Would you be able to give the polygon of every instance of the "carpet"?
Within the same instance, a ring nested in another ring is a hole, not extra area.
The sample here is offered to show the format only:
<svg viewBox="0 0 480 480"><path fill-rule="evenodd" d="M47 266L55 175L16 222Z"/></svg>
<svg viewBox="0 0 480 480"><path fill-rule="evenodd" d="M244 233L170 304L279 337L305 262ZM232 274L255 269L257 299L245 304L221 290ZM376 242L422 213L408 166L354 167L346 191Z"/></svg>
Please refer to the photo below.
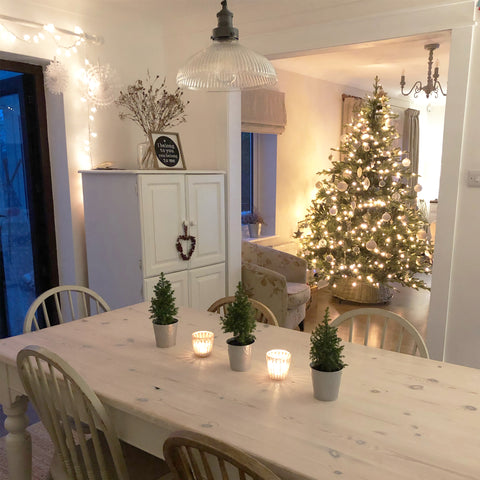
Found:
<svg viewBox="0 0 480 480"><path fill-rule="evenodd" d="M47 432L40 421L29 426L27 429L30 433L32 438L32 480L47 480L51 460L54 450L53 445ZM8 475L5 444L5 437L0 437L0 480L8 480Z"/></svg>

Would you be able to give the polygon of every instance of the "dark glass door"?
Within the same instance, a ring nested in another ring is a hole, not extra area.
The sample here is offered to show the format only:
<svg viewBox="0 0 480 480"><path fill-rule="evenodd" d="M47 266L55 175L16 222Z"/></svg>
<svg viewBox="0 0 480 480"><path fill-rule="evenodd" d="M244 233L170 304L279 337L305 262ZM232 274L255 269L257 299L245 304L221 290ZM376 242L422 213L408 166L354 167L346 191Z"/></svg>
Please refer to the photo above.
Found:
<svg viewBox="0 0 480 480"><path fill-rule="evenodd" d="M39 293L58 283L53 216L53 208L47 138L45 103L43 88L43 77L41 67L14 62L0 61L0 337L22 334L23 320L30 305Z"/></svg>

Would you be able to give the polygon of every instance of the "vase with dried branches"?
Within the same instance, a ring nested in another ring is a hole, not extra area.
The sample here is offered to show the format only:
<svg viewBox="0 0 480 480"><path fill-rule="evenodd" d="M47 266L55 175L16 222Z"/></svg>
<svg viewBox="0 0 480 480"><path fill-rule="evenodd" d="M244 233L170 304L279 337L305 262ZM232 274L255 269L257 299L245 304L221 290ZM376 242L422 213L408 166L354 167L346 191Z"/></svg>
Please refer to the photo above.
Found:
<svg viewBox="0 0 480 480"><path fill-rule="evenodd" d="M159 86L156 85L159 79L158 74L153 78L148 71L146 80L137 80L132 84L127 86L126 90L121 90L115 104L124 110L119 113L120 119L130 119L139 125L147 137L148 145L139 161L141 168L153 168L154 152L152 134L166 131L167 129L185 122L186 118L185 109L189 102L183 100L183 93L179 87L173 93L169 93L165 87L166 83L165 78Z"/></svg>

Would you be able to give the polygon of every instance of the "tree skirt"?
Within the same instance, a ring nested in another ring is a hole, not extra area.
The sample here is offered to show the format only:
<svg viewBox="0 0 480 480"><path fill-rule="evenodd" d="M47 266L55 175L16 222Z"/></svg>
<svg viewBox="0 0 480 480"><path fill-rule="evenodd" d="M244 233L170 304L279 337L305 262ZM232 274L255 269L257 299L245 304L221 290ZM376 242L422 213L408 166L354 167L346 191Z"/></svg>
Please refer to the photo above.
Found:
<svg viewBox="0 0 480 480"><path fill-rule="evenodd" d="M31 435L32 439L32 480L47 480L51 460L54 452L54 448L49 436L42 423L40 422L31 425L27 428ZM0 437L0 479L8 479L5 443L5 437Z"/></svg>
<svg viewBox="0 0 480 480"><path fill-rule="evenodd" d="M340 299L357 303L374 304L387 303L393 296L394 291L393 288L385 285L381 285L377 288L366 282L350 278L341 278L335 281L336 287L332 289L332 295L335 297ZM352 286L354 282L356 285Z"/></svg>

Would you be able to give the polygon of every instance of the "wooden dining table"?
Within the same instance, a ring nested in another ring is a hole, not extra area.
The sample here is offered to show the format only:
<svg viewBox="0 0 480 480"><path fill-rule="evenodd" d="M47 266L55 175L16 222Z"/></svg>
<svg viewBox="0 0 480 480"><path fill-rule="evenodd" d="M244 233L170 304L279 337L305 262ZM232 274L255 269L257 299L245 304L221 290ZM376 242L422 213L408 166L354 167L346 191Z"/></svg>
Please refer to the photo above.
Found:
<svg viewBox="0 0 480 480"><path fill-rule="evenodd" d="M435 480L480 479L480 370L353 344L345 344L345 360L348 365L343 372L339 398L332 402L319 401L313 398L309 360L309 334L258 323L251 370L244 372L233 372L229 366L226 342L229 335L222 332L217 314L180 307L176 347L156 348L147 303L142 303L35 332L0 340L0 400L7 415L7 453L11 480L31 479L31 453L24 415L27 401L16 367L16 354L24 347L32 344L41 345L59 354L83 376L107 407L120 437L124 440L155 455L162 456L163 442L169 434L178 429L193 430L227 442L253 455L272 469L284 480L302 479L389 480L403 479ZM285 348L293 355L288 377L282 381L270 380L267 371L265 353L272 348ZM197 330L209 330L216 333L212 355L204 358L193 356L191 334Z"/></svg>

